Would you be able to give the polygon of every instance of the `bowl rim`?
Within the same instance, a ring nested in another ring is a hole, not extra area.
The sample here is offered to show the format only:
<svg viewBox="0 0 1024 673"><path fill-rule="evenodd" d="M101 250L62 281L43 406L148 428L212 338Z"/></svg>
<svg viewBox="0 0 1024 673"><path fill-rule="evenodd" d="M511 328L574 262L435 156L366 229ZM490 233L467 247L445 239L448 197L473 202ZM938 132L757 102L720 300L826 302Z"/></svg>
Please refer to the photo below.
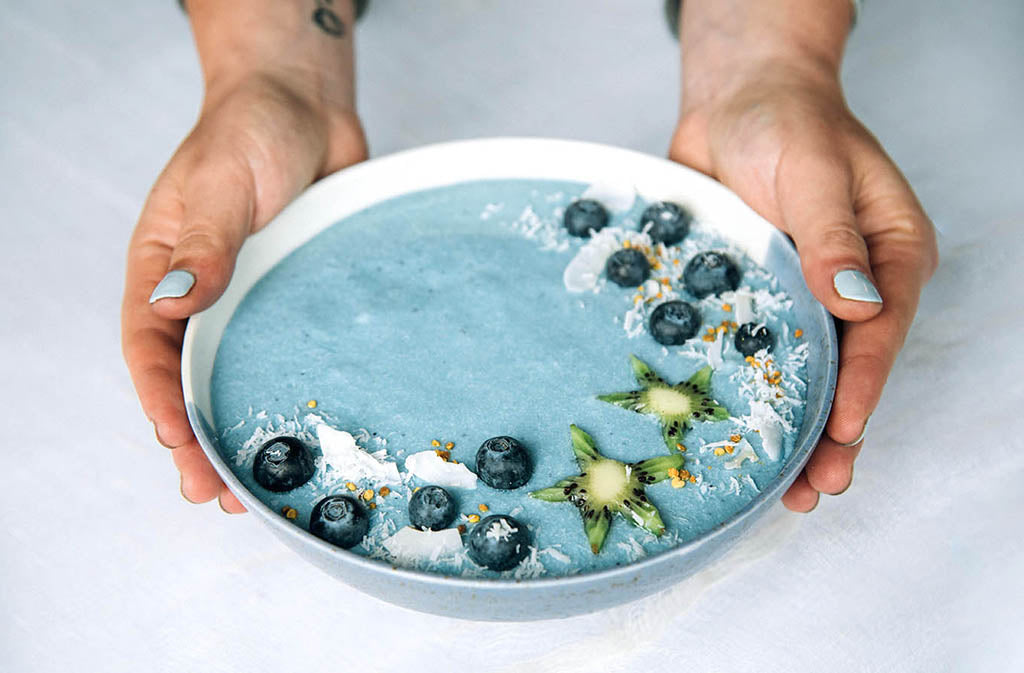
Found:
<svg viewBox="0 0 1024 673"><path fill-rule="evenodd" d="M430 571L396 566L384 560L371 558L332 545L280 516L247 488L235 474L217 448L214 429L197 404L193 390L191 364L204 312L195 315L188 322L183 340L181 365L183 393L188 419L198 442L218 474L249 511L272 527L277 534L293 539L295 543L314 548L340 562L370 573L380 573L418 583L434 584L469 590L527 591L556 584L563 587L626 579L704 546L767 508L775 505L782 490L788 488L804 466L822 434L832 407L838 371L838 336L834 320L819 301L814 310L823 314L829 351L821 356L828 359L824 403L802 443L792 450L778 473L744 506L703 534L650 556L623 565L568 575L524 578L454 576ZM689 173L711 190L723 190L734 200L740 199L719 182L682 164L634 150L595 142L538 137L501 136L442 142L404 150L365 161L323 177L304 191L266 226L271 225L299 203L316 199L335 190L335 186L363 173L378 171L410 159L472 147L500 153L502 146L527 144L544 151L565 151L580 150L639 158ZM779 236L795 257L796 251L790 239L743 203L753 217L772 229L772 236ZM510 176L506 179L531 179L527 176ZM362 206L360 210L382 201L376 200ZM454 185L466 180L455 180L445 184Z"/></svg>

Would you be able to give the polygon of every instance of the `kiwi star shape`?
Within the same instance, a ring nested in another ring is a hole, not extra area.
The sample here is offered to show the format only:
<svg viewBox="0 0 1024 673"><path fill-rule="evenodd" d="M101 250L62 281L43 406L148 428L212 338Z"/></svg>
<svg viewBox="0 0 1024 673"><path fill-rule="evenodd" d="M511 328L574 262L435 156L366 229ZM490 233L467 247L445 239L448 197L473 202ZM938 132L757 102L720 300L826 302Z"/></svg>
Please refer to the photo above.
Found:
<svg viewBox="0 0 1024 673"><path fill-rule="evenodd" d="M667 447L672 451L681 448L682 436L693 421L720 421L730 418L729 412L710 397L709 389L712 372L711 367L705 366L686 381L671 386L653 372L648 365L635 356L631 355L630 362L636 379L641 388L635 391L600 395L598 399L635 412L657 416L661 422L663 439Z"/></svg>
<svg viewBox="0 0 1024 673"><path fill-rule="evenodd" d="M609 531L612 519L616 514L659 537L665 532L665 526L656 507L649 500L645 491L646 487L669 478L668 469L682 469L685 457L678 452L668 456L661 456L634 463L625 463L600 455L591 436L575 425L570 425L572 448L581 471L578 475L560 480L552 486L531 492L530 497L549 502L569 502L578 508L586 537L594 554L599 553Z"/></svg>

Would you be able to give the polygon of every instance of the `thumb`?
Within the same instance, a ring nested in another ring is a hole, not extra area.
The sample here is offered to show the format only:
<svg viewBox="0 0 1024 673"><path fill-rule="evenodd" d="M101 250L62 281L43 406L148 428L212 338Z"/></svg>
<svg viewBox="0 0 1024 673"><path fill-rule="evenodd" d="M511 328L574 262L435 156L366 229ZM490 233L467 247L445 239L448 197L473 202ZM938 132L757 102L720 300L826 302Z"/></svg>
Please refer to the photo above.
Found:
<svg viewBox="0 0 1024 673"><path fill-rule="evenodd" d="M800 256L803 273L809 289L831 314L842 320L860 322L876 316L882 309L882 298L873 279L867 246L858 228L853 205L853 180L850 168L832 153L804 152L796 154L792 160L779 162L776 183L780 213L786 230L793 238Z"/></svg>
<svg viewBox="0 0 1024 673"><path fill-rule="evenodd" d="M213 304L223 292L231 278L239 249L252 229L256 192L251 172L243 162L227 158L204 159L186 174L182 187L183 221L168 264L168 272L156 287L150 298L154 311L165 318L181 319L201 311Z"/></svg>

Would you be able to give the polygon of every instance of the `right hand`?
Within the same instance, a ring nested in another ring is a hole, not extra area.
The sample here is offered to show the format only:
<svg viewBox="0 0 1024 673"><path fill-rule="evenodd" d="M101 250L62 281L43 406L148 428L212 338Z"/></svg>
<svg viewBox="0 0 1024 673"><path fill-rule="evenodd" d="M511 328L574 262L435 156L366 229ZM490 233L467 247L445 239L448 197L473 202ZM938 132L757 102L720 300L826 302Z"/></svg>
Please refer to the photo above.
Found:
<svg viewBox="0 0 1024 673"><path fill-rule="evenodd" d="M210 306L223 292L232 274L237 253L246 237L257 231L312 182L322 176L365 159L368 151L361 127L352 106L326 104L313 87L304 87L302 73L275 73L259 72L210 86L197 124L175 153L153 186L130 242L122 314L122 347L143 411L154 426L158 441L170 450L181 476L180 490L184 498L197 504L218 497L222 509L233 514L246 510L226 488L203 453L187 420L181 387L180 358L186 318ZM193 287L183 297L161 299L150 305L150 295L167 272L186 269L196 278Z"/></svg>

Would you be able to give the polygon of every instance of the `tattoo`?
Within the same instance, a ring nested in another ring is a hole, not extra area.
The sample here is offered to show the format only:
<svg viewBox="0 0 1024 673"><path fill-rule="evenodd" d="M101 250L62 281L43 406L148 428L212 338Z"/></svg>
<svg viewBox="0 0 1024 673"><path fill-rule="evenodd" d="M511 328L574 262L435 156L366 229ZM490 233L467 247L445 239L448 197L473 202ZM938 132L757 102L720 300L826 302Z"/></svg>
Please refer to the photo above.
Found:
<svg viewBox="0 0 1024 673"><path fill-rule="evenodd" d="M345 25L338 16L328 5L332 4L333 0L316 0L317 7L312 16L313 22L323 31L333 37L343 37L345 33Z"/></svg>

